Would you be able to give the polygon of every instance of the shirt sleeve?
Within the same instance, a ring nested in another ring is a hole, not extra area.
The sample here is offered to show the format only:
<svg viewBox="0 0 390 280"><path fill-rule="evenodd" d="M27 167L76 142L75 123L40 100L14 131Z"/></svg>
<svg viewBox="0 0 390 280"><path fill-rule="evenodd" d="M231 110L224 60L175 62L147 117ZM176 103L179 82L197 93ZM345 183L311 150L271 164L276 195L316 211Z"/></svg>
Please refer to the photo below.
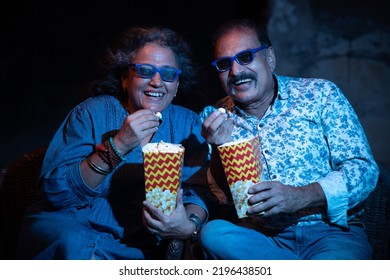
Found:
<svg viewBox="0 0 390 280"><path fill-rule="evenodd" d="M95 142L93 130L93 123L89 114L82 106L78 105L70 112L53 137L46 153L41 172L42 186L46 199L52 207L56 208L79 207L84 207L91 204L95 197L105 190L109 188L109 179L112 174L108 175L97 188L93 190L88 187L81 176L80 167L81 161L89 155L94 149Z"/></svg>
<svg viewBox="0 0 390 280"><path fill-rule="evenodd" d="M377 165L374 159L364 132L356 114L348 101L339 88L332 83L328 83L330 93L324 101L322 116L324 134L330 150L330 160L333 171L319 181L327 198L328 214L331 223L337 224L341 226L347 226L347 211L361 204L369 195L376 185L379 173Z"/></svg>
<svg viewBox="0 0 390 280"><path fill-rule="evenodd" d="M341 171L333 171L325 177L320 179L318 182L321 186L324 192L327 199L328 209L328 216L331 223L337 224L344 227L347 227L347 213L346 209L348 209L348 191L347 187L346 182L343 175ZM336 188L333 186L339 186Z"/></svg>

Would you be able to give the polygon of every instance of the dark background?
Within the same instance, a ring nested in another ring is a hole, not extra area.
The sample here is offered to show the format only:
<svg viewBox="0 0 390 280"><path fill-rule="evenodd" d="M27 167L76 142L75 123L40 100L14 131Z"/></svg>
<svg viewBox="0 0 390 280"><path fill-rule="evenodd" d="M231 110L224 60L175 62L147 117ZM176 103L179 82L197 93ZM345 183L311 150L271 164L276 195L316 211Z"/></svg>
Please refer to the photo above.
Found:
<svg viewBox="0 0 390 280"><path fill-rule="evenodd" d="M210 104L225 95L221 92L214 72L210 65L212 51L210 41L213 30L221 22L233 17L249 17L266 22L272 14L270 1L227 1L107 1L103 2L89 1L36 1L8 3L9 8L1 7L1 81L2 89L0 111L0 169L5 167L13 159L23 153L48 144L53 134L68 112L78 101L80 90L91 77L96 65L96 56L101 48L118 32L132 24L154 24L168 26L182 33L191 43L196 61L201 66L198 87L191 93L178 97L174 102L198 111L206 104ZM362 29L361 23L369 20L383 26L390 26L383 1L370 1L366 3L342 0L334 1L289 1L299 3L298 7L306 7L316 19L321 19L329 23L340 21L349 35ZM389 62L388 52L384 58ZM311 42L296 42L303 45ZM290 73L298 76L302 73Z"/></svg>

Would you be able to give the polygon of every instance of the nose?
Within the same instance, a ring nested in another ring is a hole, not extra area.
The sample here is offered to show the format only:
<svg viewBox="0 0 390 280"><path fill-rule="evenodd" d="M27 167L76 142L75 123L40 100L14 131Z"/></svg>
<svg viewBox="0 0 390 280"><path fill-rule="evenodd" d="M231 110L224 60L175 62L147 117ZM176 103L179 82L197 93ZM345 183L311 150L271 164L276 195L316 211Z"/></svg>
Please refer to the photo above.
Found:
<svg viewBox="0 0 390 280"><path fill-rule="evenodd" d="M244 67L235 60L233 60L232 63L230 70L230 73L234 75L236 75L238 73L242 72L242 68Z"/></svg>
<svg viewBox="0 0 390 280"><path fill-rule="evenodd" d="M155 75L152 77L150 83L152 86L159 87L163 84L163 80L161 78L160 73L156 71Z"/></svg>

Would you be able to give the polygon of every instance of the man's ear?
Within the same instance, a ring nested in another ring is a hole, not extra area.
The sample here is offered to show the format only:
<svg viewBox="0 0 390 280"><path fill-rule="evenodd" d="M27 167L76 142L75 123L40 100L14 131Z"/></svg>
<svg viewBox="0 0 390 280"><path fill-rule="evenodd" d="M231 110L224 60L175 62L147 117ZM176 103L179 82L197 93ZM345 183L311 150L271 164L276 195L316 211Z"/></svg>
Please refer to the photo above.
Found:
<svg viewBox="0 0 390 280"><path fill-rule="evenodd" d="M271 69L273 73L276 67L276 59L274 51L272 47L269 47L266 51L266 60L270 68L271 68Z"/></svg>

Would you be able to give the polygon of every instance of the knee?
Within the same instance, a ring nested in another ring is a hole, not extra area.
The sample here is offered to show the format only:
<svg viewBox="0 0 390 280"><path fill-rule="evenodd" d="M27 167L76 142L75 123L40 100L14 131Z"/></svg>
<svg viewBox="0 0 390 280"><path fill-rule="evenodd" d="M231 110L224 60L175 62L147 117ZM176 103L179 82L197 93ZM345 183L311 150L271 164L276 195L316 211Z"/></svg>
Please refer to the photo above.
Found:
<svg viewBox="0 0 390 280"><path fill-rule="evenodd" d="M202 246L202 247L207 248L211 247L220 246L220 244L226 244L228 236L228 228L233 225L229 222L222 220L212 220L205 225L200 233L200 242Z"/></svg>

